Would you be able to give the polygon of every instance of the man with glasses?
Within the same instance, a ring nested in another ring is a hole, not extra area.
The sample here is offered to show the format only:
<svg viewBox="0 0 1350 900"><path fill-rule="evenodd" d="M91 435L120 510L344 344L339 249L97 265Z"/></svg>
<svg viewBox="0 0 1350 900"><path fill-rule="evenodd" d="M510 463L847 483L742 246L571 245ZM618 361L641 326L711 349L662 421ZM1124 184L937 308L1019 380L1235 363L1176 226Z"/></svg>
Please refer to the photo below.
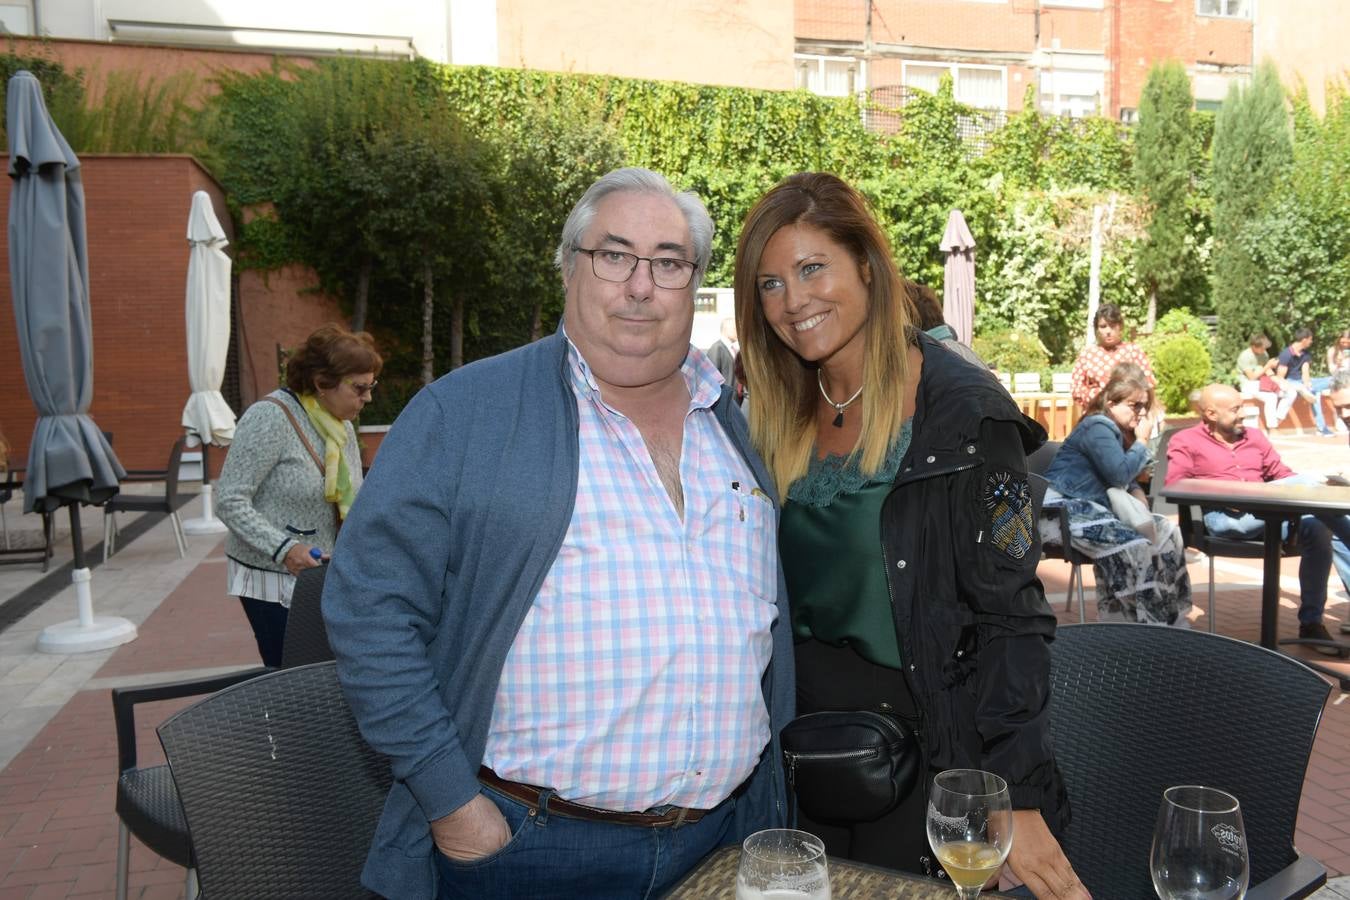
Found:
<svg viewBox="0 0 1350 900"><path fill-rule="evenodd" d="M675 192L660 174L621 168L598 179L570 212L556 256L566 296L562 327L550 338L457 370L421 391L394 424L341 536L325 589L324 612L342 683L367 740L391 759L395 781L362 875L366 887L391 898L630 897L661 895L712 849L759 829L787 824L785 784L776 736L791 716L794 693L790 623L775 543L777 515L772 482L753 450L731 392L702 353L690 347L695 292L708 261L714 224L695 194Z"/></svg>
<svg viewBox="0 0 1350 900"><path fill-rule="evenodd" d="M1237 390L1227 385L1211 384L1204 389L1200 403L1202 422L1173 434L1168 446L1167 485L1188 477L1250 482L1297 481L1322 482L1322 478L1296 475L1282 460L1267 438L1257 429L1244 429L1241 416L1243 401ZM1332 641L1323 621L1332 556L1332 534L1344 542L1350 542L1350 517L1343 515L1304 516L1298 520L1300 557L1299 572L1301 602L1298 614L1300 639ZM1259 539L1264 532L1264 520L1252 514L1230 509L1211 509L1204 512L1204 526L1214 536L1239 539ZM1337 656L1341 653L1332 645L1311 645L1321 654Z"/></svg>

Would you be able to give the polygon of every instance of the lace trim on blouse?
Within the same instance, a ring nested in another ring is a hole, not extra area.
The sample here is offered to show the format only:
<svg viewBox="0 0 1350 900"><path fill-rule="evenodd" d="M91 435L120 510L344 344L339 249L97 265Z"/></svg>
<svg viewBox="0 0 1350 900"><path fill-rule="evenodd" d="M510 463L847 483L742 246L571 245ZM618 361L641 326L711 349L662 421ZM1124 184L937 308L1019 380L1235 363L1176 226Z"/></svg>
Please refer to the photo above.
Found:
<svg viewBox="0 0 1350 900"><path fill-rule="evenodd" d="M841 495L857 493L868 485L892 482L909 447L912 435L912 418L904 421L900 434L892 444L879 470L871 476L864 475L859 468L857 454L840 455L830 454L821 459L813 452L807 473L788 488L788 499L803 505L818 508L828 507Z"/></svg>

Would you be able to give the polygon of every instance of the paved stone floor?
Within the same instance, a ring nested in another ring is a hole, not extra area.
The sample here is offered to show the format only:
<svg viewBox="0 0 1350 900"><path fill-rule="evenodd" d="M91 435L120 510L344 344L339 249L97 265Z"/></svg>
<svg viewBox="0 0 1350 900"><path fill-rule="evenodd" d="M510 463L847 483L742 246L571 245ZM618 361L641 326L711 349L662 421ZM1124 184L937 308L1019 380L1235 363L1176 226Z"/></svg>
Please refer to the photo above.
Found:
<svg viewBox="0 0 1350 900"><path fill-rule="evenodd" d="M116 820L113 810L117 762L108 690L115 686L173 680L256 665L257 659L249 628L237 602L224 594L223 540L216 536L190 536L188 557L179 560L166 518L92 571L97 613L126 616L141 627L138 639L117 649L67 656L37 654L36 637L42 627L74 616L73 590L67 586L0 635L0 900L113 897ZM1317 897L1350 899L1350 706L1349 695L1334 690L1327 705L1305 785L1297 837L1298 847L1322 861L1336 878ZM1222 559L1218 564L1217 619L1221 633L1248 640L1258 636L1260 566ZM133 841L130 897L167 899L182 896L183 872ZM1344 439L1279 437L1276 445L1292 466L1305 472L1350 467ZM182 703L161 703L138 708L139 761L150 764L163 758L153 728ZM1068 566L1048 560L1039 569L1062 622L1078 621L1078 610L1063 611ZM36 566L0 567L0 602L43 584ZM1297 597L1296 561L1290 560L1282 572L1281 632L1293 632ZM101 520L89 510L82 529L95 558L100 554ZM1328 606L1328 624L1334 627L1350 609L1338 583ZM1202 607L1207 566L1199 559L1190 569ZM68 536L58 546L54 571L70 559ZM1196 627L1208 627L1199 608L1191 614ZM11 506L9 527L25 527ZM184 511L189 517L200 513L195 499Z"/></svg>

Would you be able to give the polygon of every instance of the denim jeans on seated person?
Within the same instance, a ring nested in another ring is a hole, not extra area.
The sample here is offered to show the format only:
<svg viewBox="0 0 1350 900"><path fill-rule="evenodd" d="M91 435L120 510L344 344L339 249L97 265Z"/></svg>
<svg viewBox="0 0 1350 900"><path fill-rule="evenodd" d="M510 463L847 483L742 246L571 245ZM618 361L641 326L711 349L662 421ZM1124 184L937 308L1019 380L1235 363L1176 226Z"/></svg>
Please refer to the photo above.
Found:
<svg viewBox="0 0 1350 900"><path fill-rule="evenodd" d="M1305 385L1300 378L1291 372L1288 379L1291 386L1305 397L1311 408L1315 426L1319 432L1327 431L1327 426L1322 407L1321 396L1330 388L1330 378L1326 377L1311 378L1309 383ZM1279 418L1284 419L1282 414Z"/></svg>
<svg viewBox="0 0 1350 900"><path fill-rule="evenodd" d="M1338 535L1332 541L1332 551L1335 567L1347 594L1350 595L1350 545Z"/></svg>
<svg viewBox="0 0 1350 900"><path fill-rule="evenodd" d="M1299 527L1298 544L1300 552L1299 574L1301 594L1301 601L1298 617L1300 624L1321 622L1327 598L1327 586L1332 563L1332 533L1343 542L1350 543L1350 517L1343 515L1324 516L1303 516L1298 522ZM1221 511L1209 511L1204 514L1204 526L1215 538L1260 539L1264 531L1264 520L1249 513L1233 516ZM1280 481L1287 483L1309 482L1309 476L1294 476ZM1285 521L1282 534L1287 537L1289 523Z"/></svg>
<svg viewBox="0 0 1350 900"><path fill-rule="evenodd" d="M502 849L480 860L461 864L434 850L439 878L439 900L507 900L511 898L586 898L630 900L661 897L709 853L726 842L736 799L728 799L695 823L672 827L653 828L566 818L543 811L532 814L528 806L485 787L482 792L499 807L513 836Z"/></svg>

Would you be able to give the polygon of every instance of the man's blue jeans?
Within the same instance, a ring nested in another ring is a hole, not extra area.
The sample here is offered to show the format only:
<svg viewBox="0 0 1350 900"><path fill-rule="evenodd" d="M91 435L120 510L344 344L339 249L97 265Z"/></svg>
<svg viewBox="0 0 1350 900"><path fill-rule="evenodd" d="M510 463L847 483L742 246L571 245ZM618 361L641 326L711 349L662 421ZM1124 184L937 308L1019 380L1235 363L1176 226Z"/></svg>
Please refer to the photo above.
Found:
<svg viewBox="0 0 1350 900"><path fill-rule="evenodd" d="M1350 595L1350 545L1338 535L1332 540L1332 550L1335 567L1347 594Z"/></svg>
<svg viewBox="0 0 1350 900"><path fill-rule="evenodd" d="M1328 430L1323 412L1321 399L1322 393L1328 390L1330 386L1330 379L1326 377L1312 378L1306 388L1301 380L1290 374L1289 382L1301 392L1306 391L1305 396L1311 406L1315 425L1320 433Z"/></svg>
<svg viewBox="0 0 1350 900"><path fill-rule="evenodd" d="M661 897L706 855L727 841L736 799L728 799L694 824L657 828L613 824L567 818L547 813L547 802L537 814L523 804L485 787L484 794L500 808L513 835L503 849L472 863L458 863L433 850L440 882L438 900L481 900L589 898L623 900Z"/></svg>
<svg viewBox="0 0 1350 900"><path fill-rule="evenodd" d="M1350 543L1350 518L1342 514L1322 517L1305 516L1300 519L1298 541L1300 552L1299 572L1301 601L1298 617L1300 624L1321 622L1327 598L1327 586L1332 563L1332 534L1339 538L1341 542ZM1204 522L1207 530L1216 537L1247 539L1260 539L1264 532L1264 520L1249 513L1236 517L1220 511L1209 511L1204 514ZM1287 521L1283 529L1286 535L1288 527Z"/></svg>

